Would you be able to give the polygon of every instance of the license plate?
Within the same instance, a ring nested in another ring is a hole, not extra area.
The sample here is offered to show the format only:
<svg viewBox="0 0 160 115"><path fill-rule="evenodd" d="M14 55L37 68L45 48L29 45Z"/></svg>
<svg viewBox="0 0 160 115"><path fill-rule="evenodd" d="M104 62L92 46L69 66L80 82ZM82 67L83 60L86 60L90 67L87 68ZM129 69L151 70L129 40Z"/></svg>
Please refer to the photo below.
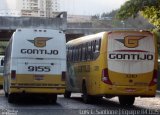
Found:
<svg viewBox="0 0 160 115"><path fill-rule="evenodd" d="M35 75L35 80L43 80L44 78L44 76L42 75Z"/></svg>
<svg viewBox="0 0 160 115"><path fill-rule="evenodd" d="M126 92L135 92L137 90L134 88L126 88Z"/></svg>

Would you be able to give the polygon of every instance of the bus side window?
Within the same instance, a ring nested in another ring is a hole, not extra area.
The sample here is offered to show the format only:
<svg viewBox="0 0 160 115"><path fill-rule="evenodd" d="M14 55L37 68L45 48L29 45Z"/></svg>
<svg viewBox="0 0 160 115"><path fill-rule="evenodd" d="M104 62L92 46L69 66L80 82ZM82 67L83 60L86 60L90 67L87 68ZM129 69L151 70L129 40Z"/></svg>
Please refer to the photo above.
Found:
<svg viewBox="0 0 160 115"><path fill-rule="evenodd" d="M76 46L75 49L75 61L78 61L78 46Z"/></svg>
<svg viewBox="0 0 160 115"><path fill-rule="evenodd" d="M73 59L73 63L75 60L76 56L75 55L76 51L76 47L73 47L73 55L72 53Z"/></svg>
<svg viewBox="0 0 160 115"><path fill-rule="evenodd" d="M86 43L85 46L85 62L87 60L88 56L88 43Z"/></svg>
<svg viewBox="0 0 160 115"><path fill-rule="evenodd" d="M72 48L70 46L68 49L68 53L67 56L68 54L67 58L68 56L68 61L71 61L72 59Z"/></svg>
<svg viewBox="0 0 160 115"><path fill-rule="evenodd" d="M90 56L91 54L91 60L93 60L93 56L94 48L94 41L91 41L91 51Z"/></svg>
<svg viewBox="0 0 160 115"><path fill-rule="evenodd" d="M71 63L73 60L73 47L71 47Z"/></svg>
<svg viewBox="0 0 160 115"><path fill-rule="evenodd" d="M100 53L101 41L101 39L97 39L99 40L95 40L94 49L95 47L94 52L94 56L93 56L95 60L99 55Z"/></svg>
<svg viewBox="0 0 160 115"><path fill-rule="evenodd" d="M101 43L101 39L99 39L99 48L98 49L100 53Z"/></svg>
<svg viewBox="0 0 160 115"><path fill-rule="evenodd" d="M83 51L83 45L81 43L80 48L80 61L82 61Z"/></svg>
<svg viewBox="0 0 160 115"><path fill-rule="evenodd" d="M94 40L93 43L93 54L95 52L96 48L96 40Z"/></svg>
<svg viewBox="0 0 160 115"><path fill-rule="evenodd" d="M99 40L96 40L95 51L96 53L99 52Z"/></svg>
<svg viewBox="0 0 160 115"><path fill-rule="evenodd" d="M73 62L75 62L76 58L76 45L73 50Z"/></svg>
<svg viewBox="0 0 160 115"><path fill-rule="evenodd" d="M78 48L78 61L82 60L81 59L81 45L79 45Z"/></svg>
<svg viewBox="0 0 160 115"><path fill-rule="evenodd" d="M85 44L82 44L82 61L85 61Z"/></svg>
<svg viewBox="0 0 160 115"><path fill-rule="evenodd" d="M87 60L90 60L91 58L91 42L88 42L88 56Z"/></svg>
<svg viewBox="0 0 160 115"><path fill-rule="evenodd" d="M67 61L69 61L69 47L66 47L67 53Z"/></svg>

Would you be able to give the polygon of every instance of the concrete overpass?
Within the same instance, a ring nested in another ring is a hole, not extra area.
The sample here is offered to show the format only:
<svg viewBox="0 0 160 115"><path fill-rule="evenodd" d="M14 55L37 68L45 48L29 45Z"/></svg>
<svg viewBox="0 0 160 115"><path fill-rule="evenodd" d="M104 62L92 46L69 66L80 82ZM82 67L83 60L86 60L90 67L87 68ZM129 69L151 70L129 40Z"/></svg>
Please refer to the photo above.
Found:
<svg viewBox="0 0 160 115"><path fill-rule="evenodd" d="M58 15L52 18L34 17L0 17L0 41L6 40L8 41L13 33L17 28L38 28L55 29L59 29L64 31L66 35L67 41L71 39L69 38L76 38L83 35L93 33L89 30L92 28L92 24L90 23L67 23L67 16L66 12L61 12L63 13L56 14ZM83 29L84 28L86 29Z"/></svg>
<svg viewBox="0 0 160 115"><path fill-rule="evenodd" d="M11 36L14 31L18 28L38 28L55 29L66 30L67 26L67 14L66 12L62 12L60 13L56 13L58 14L54 16L56 17L51 18L39 17L0 17L0 40L8 40Z"/></svg>
<svg viewBox="0 0 160 115"><path fill-rule="evenodd" d="M52 18L33 17L0 17L0 41L6 40L8 41L13 33L17 28L38 28L55 29L59 29L64 31L66 35L67 41L73 38L77 38L77 37L92 33L94 32L90 31L91 27L92 29L92 24L90 23L67 23L67 16L66 12L63 12Z"/></svg>
<svg viewBox="0 0 160 115"><path fill-rule="evenodd" d="M51 18L39 17L0 17L0 55L2 55L4 54L4 50L6 46L6 41L8 41L11 37L14 31L18 28L38 28L53 29L57 29L65 31L67 28L67 13L65 12L57 12L59 13L55 13L55 16Z"/></svg>
<svg viewBox="0 0 160 115"><path fill-rule="evenodd" d="M67 41L70 39L79 37L80 36L86 35L99 32L104 31L112 30L112 28L94 28L92 27L92 23L87 22L85 23L67 23L67 14L66 12L62 12L60 13L56 13L58 14L54 16L56 17L51 18L37 17L0 17L0 40L9 40L13 32L18 28L38 28L55 29L59 29L64 31L66 35L67 39ZM121 29L123 29L122 27Z"/></svg>
<svg viewBox="0 0 160 115"><path fill-rule="evenodd" d="M3 44L2 41L8 41L13 33L17 28L38 28L55 29L59 29L64 31L66 35L66 39L67 41L78 37L86 35L103 31L107 31L112 29L110 28L92 28L92 23L86 22L88 23L67 23L67 14L66 12L56 13L55 17L50 18L38 17L0 17L0 52L3 47L4 50L4 46L2 47Z"/></svg>

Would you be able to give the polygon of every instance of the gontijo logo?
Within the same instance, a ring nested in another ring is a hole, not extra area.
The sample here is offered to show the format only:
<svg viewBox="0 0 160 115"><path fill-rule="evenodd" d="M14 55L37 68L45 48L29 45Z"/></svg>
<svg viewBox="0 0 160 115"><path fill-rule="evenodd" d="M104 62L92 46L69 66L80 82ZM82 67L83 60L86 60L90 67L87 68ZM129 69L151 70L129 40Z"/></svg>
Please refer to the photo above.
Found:
<svg viewBox="0 0 160 115"><path fill-rule="evenodd" d="M21 54L38 54L53 55L58 55L59 53L60 52L56 49L51 49L41 48L46 46L46 42L51 39L53 38L45 37L37 37L35 38L33 39L35 40L26 40L34 44L34 46L38 47L39 48L31 49L33 48L27 49L21 49Z"/></svg>
<svg viewBox="0 0 160 115"><path fill-rule="evenodd" d="M145 37L147 36L125 36L124 39L115 39L118 41L124 44L124 46L128 47L129 48L134 48L139 46L139 40L140 40Z"/></svg>
<svg viewBox="0 0 160 115"><path fill-rule="evenodd" d="M43 37L37 37L35 38L33 39L35 40L27 40L30 42L34 44L34 46L39 47L45 47L46 46L46 42L51 39L53 38Z"/></svg>
<svg viewBox="0 0 160 115"><path fill-rule="evenodd" d="M111 52L108 53L108 58L111 60L134 60L138 61L139 60L144 60L142 61L146 60L150 61L154 60L154 53L147 51L138 49L138 48L135 47L138 47L139 45L139 40L140 40L145 37L147 36L125 36L124 39L114 39L117 41L123 43L125 47L131 48L137 48L136 49L123 49L115 50Z"/></svg>

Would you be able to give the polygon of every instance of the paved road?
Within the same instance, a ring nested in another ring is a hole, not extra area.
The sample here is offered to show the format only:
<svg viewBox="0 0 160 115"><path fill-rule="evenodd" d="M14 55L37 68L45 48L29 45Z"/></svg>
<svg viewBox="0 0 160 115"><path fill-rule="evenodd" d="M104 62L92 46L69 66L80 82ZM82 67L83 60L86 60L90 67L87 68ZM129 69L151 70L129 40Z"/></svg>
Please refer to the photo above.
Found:
<svg viewBox="0 0 160 115"><path fill-rule="evenodd" d="M8 102L2 91L0 91L0 115L112 115L159 115L160 113L160 97L158 96L154 98L137 98L133 107L124 107L120 106L118 102L118 98L106 99L105 98L101 100L97 103L89 104L85 104L83 103L81 98L81 94L73 94L71 99L65 99L62 95L58 96L58 98L57 103L53 104L50 104L46 103L40 99L30 97L30 98L21 99L16 103L12 104L8 103Z"/></svg>

